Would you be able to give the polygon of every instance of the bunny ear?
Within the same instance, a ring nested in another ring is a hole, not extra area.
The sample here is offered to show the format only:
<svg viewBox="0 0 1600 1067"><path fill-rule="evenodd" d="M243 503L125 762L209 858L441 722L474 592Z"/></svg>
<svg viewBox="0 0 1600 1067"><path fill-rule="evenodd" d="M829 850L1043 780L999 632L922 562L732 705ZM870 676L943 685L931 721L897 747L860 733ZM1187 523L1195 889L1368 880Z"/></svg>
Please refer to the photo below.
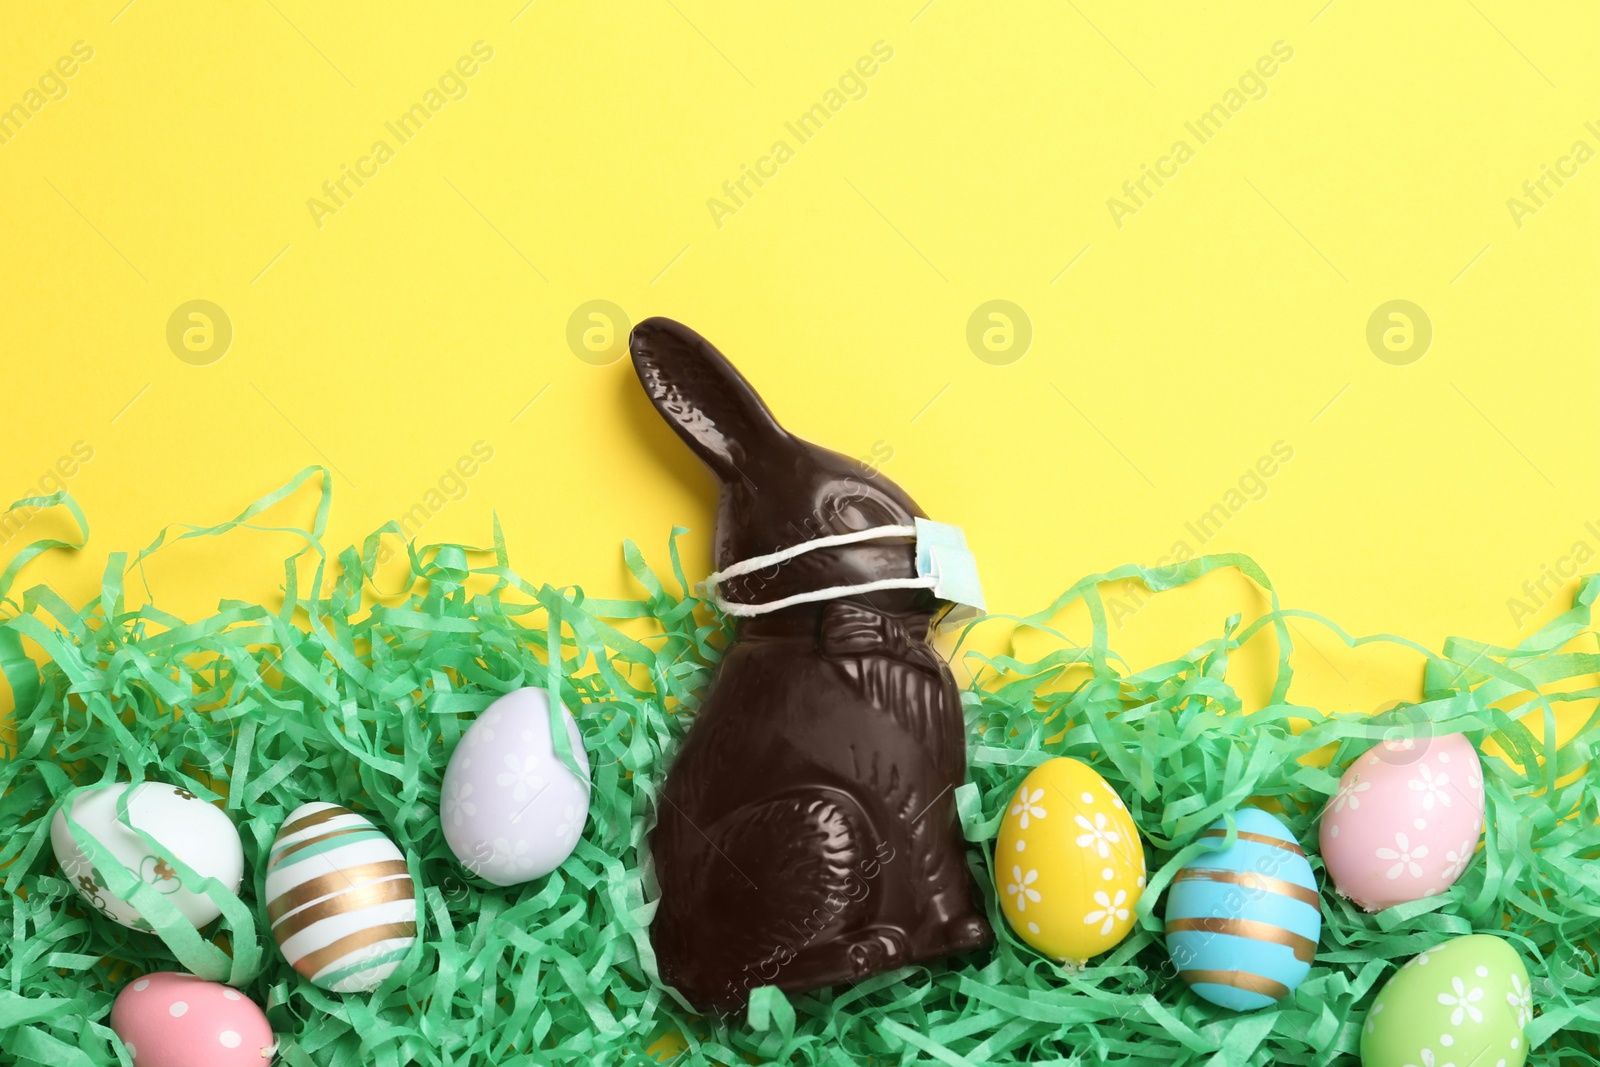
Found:
<svg viewBox="0 0 1600 1067"><path fill-rule="evenodd" d="M752 387L714 346L688 327L667 318L657 317L640 322L632 331L629 346L636 372L652 404L689 446L725 483L744 477L744 468L790 443L789 435L780 427Z"/></svg>

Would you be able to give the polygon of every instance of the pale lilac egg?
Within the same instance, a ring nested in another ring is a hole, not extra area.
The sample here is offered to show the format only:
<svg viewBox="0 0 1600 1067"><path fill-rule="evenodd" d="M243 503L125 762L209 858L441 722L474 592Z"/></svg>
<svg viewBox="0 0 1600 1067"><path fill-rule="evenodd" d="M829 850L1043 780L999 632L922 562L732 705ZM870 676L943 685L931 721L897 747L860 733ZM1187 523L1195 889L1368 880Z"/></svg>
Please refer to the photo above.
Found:
<svg viewBox="0 0 1600 1067"><path fill-rule="evenodd" d="M1342 775L1338 792L1326 805L1320 831L1320 848L1326 868L1338 892L1370 913L1438 894L1453 884L1472 860L1484 823L1484 790L1481 763L1472 743L1461 733L1381 743L1356 759Z"/></svg>
<svg viewBox="0 0 1600 1067"><path fill-rule="evenodd" d="M269 1022L260 1007L233 988L188 974L160 972L141 976L125 986L114 1001L110 1016L110 1026L125 1046L136 1067L268 1067L277 1048Z"/></svg>
<svg viewBox="0 0 1600 1067"><path fill-rule="evenodd" d="M470 872L496 885L509 886L541 878L560 866L577 846L590 811L589 762L576 721L564 707L560 711L572 754L584 777L575 776L554 751L549 699L542 688L524 687L495 700L468 730L448 761L441 785L441 819L446 842Z"/></svg>

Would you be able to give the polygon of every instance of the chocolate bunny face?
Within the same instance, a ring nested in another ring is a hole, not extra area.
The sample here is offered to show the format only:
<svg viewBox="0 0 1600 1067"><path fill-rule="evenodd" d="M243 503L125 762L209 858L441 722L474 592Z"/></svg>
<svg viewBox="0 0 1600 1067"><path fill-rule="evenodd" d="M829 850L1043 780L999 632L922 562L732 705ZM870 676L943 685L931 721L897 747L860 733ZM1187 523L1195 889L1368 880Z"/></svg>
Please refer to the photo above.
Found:
<svg viewBox="0 0 1600 1067"><path fill-rule="evenodd" d="M930 588L859 589L871 581L919 581L915 538L880 528L914 526L923 513L902 489L847 458L786 433L742 376L702 337L678 323L656 317L637 325L629 342L636 371L655 408L722 482L714 552L719 569L832 536L874 531L873 539L818 547L723 582L718 593L732 607L767 608L798 593L814 595L740 625L663 784L650 846L661 895L651 933L661 977L699 1010L735 1008L759 985L807 990L989 945L993 934L973 899L953 793L965 778L965 728L955 681L926 640L928 615L938 604Z"/></svg>
<svg viewBox="0 0 1600 1067"><path fill-rule="evenodd" d="M781 427L748 382L716 348L694 331L668 318L651 318L634 327L629 344L636 372L656 410L721 481L721 493L714 551L717 568L830 535L852 533L883 526L908 525L925 514L898 485L854 460L791 435ZM883 578L915 577L915 550L909 538L898 542L871 542L809 552L764 572L730 580L722 590L731 601L750 602L770 600L808 589L852 585ZM930 596L912 590L872 593L866 599L891 611L934 610Z"/></svg>

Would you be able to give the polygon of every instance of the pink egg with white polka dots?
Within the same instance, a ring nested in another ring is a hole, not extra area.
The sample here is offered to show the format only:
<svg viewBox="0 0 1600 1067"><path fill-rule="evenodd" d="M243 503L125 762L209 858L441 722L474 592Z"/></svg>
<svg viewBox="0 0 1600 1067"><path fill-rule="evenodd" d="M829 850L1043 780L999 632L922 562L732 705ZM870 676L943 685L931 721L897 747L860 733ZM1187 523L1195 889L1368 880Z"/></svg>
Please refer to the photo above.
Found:
<svg viewBox="0 0 1600 1067"><path fill-rule="evenodd" d="M113 1004L109 1023L137 1067L267 1067L277 1047L265 1013L255 1003L232 988L187 974L161 972L142 976L124 987Z"/></svg>
<svg viewBox="0 0 1600 1067"><path fill-rule="evenodd" d="M1342 775L1338 791L1326 805L1320 830L1320 851L1336 890L1370 913L1439 894L1453 885L1472 861L1484 823L1484 788L1481 761L1471 742L1459 732L1442 736L1385 741L1359 756Z"/></svg>

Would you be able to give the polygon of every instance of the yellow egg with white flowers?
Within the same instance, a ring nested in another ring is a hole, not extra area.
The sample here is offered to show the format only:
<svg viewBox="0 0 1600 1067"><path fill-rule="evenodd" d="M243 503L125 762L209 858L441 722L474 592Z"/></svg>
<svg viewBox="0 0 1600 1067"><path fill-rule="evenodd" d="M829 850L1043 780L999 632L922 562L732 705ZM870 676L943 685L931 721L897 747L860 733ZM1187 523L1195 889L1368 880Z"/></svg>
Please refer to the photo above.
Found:
<svg viewBox="0 0 1600 1067"><path fill-rule="evenodd" d="M1062 961L1081 962L1107 951L1123 940L1135 925L1134 910L1146 884L1143 843L1123 801L1101 775L1079 760L1058 756L1033 769L1007 801L995 850L994 869L1002 913L1019 938L1045 955Z"/></svg>

